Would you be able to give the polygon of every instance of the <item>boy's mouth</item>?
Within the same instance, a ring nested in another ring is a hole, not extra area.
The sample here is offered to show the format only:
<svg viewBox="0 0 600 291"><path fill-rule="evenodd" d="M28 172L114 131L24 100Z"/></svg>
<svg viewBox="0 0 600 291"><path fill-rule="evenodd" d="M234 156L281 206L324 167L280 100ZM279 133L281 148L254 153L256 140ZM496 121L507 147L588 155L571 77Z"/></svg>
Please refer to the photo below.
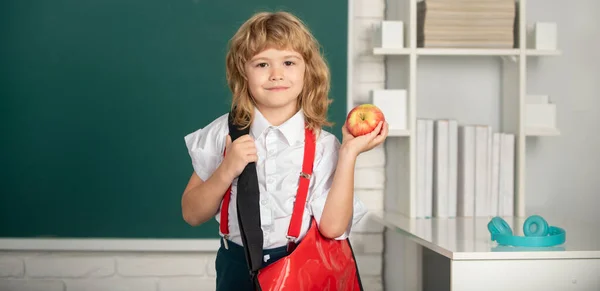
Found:
<svg viewBox="0 0 600 291"><path fill-rule="evenodd" d="M280 86L276 86L274 87L266 88L266 90L271 91L283 91L288 89L290 87Z"/></svg>

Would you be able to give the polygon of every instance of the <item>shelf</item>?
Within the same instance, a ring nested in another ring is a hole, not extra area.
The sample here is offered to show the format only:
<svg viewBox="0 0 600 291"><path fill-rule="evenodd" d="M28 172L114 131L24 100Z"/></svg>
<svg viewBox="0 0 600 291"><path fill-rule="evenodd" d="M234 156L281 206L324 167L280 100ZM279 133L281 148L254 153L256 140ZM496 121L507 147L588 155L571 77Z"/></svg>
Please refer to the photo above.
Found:
<svg viewBox="0 0 600 291"><path fill-rule="evenodd" d="M388 136L410 136L410 131L406 129L389 129Z"/></svg>
<svg viewBox="0 0 600 291"><path fill-rule="evenodd" d="M559 136L561 131L555 128L527 128L525 132L526 137L527 136ZM410 131L405 129L390 129L388 135L389 136L410 136Z"/></svg>
<svg viewBox="0 0 600 291"><path fill-rule="evenodd" d="M562 54L563 53L559 50L541 50L531 49L527 49L526 52L527 56L558 56Z"/></svg>
<svg viewBox="0 0 600 291"><path fill-rule="evenodd" d="M558 129L554 128L527 128L525 131L525 135L528 136L556 136L560 135L560 131Z"/></svg>
<svg viewBox="0 0 600 291"><path fill-rule="evenodd" d="M417 48L415 51L416 55L429 56L519 56L521 52L521 49L480 49L446 48ZM373 48L373 55L411 55L412 50L408 48ZM563 53L559 50L546 50L526 49L524 53L528 56L558 56Z"/></svg>
<svg viewBox="0 0 600 291"><path fill-rule="evenodd" d="M469 56L519 56L519 49L480 49L446 48L417 48L417 55L438 55L442 56L446 55L451 56L456 56L460 55Z"/></svg>
<svg viewBox="0 0 600 291"><path fill-rule="evenodd" d="M411 51L411 49L405 48L374 48L373 50L373 54L376 55L409 55Z"/></svg>
<svg viewBox="0 0 600 291"><path fill-rule="evenodd" d="M519 56L519 49L474 49L452 48L417 48L415 51L417 55L438 55L442 56L447 55L449 56L454 55L483 56ZM412 50L408 48L374 48L372 52L376 55L410 55Z"/></svg>

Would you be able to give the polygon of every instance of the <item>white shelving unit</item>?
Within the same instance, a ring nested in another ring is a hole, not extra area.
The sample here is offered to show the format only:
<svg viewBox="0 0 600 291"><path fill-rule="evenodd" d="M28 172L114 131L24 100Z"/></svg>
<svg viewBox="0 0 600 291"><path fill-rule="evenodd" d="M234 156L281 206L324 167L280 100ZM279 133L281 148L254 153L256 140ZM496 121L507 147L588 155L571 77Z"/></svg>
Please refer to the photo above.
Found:
<svg viewBox="0 0 600 291"><path fill-rule="evenodd" d="M414 54L418 56L436 56L480 56L520 56L522 50L525 50L525 55L533 57L538 56L557 56L561 54L561 50L543 50L525 49L469 49L437 48L373 48L373 55L409 55Z"/></svg>
<svg viewBox="0 0 600 291"><path fill-rule="evenodd" d="M405 137L410 135L410 130L398 129L390 129L388 133L388 136L401 137Z"/></svg>
<svg viewBox="0 0 600 291"><path fill-rule="evenodd" d="M525 216L526 150L527 137L552 136L560 135L560 131L556 129L534 128L524 128L525 98L527 94L527 59L548 56L557 56L561 54L561 50L538 50L527 48L527 35L526 0L518 0L518 48L510 49L421 48L417 47L417 0L397 0L391 5L408 7L408 19L402 19L406 24L407 31L406 48L386 48L374 47L372 53L375 55L386 56L386 58L405 58L407 74L405 79L407 94L407 123L408 129L389 132L390 138L403 139L399 141L392 141L393 148L388 150L388 164L393 164L391 170L399 173L394 177L388 176L388 183L386 187L391 188L391 192L397 195L397 211L409 217L416 217L416 139L410 136L416 130L417 112L419 101L417 89L418 59L430 56L463 56L496 57L502 58L502 75L501 128L502 132L515 133L515 180L514 215L520 217Z"/></svg>

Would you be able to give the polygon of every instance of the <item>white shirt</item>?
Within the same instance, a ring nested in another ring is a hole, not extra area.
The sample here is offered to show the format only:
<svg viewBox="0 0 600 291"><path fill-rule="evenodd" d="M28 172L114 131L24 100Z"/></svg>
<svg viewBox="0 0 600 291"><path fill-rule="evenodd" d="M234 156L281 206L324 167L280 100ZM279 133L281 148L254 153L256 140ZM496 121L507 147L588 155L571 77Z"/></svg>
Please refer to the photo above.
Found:
<svg viewBox="0 0 600 291"><path fill-rule="evenodd" d="M286 237L293 209L293 205L297 191L304 153L304 117L302 109L280 126L272 126L259 111L255 109L255 116L250 128L250 134L255 141L258 157L256 165L260 194L260 215L264 250L287 245ZM313 215L319 225L326 199L331 186L336 168L340 143L334 135L322 129L316 141L315 159L302 224L301 233L296 243L305 236ZM223 153L228 133L228 114L224 114L205 127L185 136L185 140L195 173L205 182L223 161ZM229 239L242 246L237 217L236 196L237 177L232 183L231 198L228 217L230 234ZM367 212L366 208L358 198L354 197L353 218L345 233L336 239L346 239L352 226L360 220ZM220 208L215 215L215 220L220 221Z"/></svg>

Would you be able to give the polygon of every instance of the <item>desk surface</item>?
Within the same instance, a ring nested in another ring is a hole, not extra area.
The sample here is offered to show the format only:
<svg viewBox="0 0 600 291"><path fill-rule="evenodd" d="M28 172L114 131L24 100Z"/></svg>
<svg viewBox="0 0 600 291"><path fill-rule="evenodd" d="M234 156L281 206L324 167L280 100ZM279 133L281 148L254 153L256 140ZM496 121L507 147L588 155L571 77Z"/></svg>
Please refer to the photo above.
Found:
<svg viewBox="0 0 600 291"><path fill-rule="evenodd" d="M491 239L486 224L491 220L486 217L428 218L430 219L410 218L396 213L382 212L371 212L370 217L388 227L408 236L418 243L450 259L457 260L491 260L538 259L557 259L600 258L600 225L583 225L567 220L555 221L546 218L549 225L563 228L566 232L566 242L560 246L535 248L524 247L501 246ZM511 227L515 235L523 235L522 227L526 218L514 217L506 217L504 218Z"/></svg>

